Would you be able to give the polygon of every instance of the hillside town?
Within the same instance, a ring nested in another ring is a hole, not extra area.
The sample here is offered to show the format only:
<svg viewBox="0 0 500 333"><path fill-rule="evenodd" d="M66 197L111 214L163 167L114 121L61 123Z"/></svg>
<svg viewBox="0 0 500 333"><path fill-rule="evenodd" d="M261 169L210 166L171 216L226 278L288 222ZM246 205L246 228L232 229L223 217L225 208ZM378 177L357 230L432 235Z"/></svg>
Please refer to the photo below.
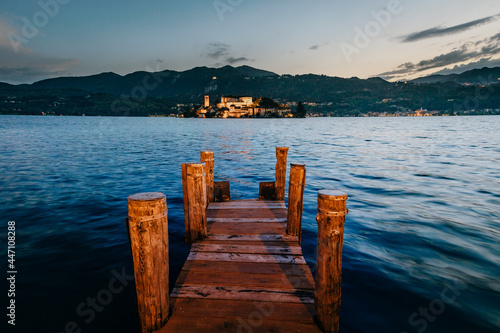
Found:
<svg viewBox="0 0 500 333"><path fill-rule="evenodd" d="M204 95L204 104L194 112L191 116L203 118L232 118L255 117L269 118L270 117L292 117L292 113L290 107L278 103L269 98L260 98L254 101L253 97L243 96L223 96L218 104L210 104L210 99L209 95Z"/></svg>

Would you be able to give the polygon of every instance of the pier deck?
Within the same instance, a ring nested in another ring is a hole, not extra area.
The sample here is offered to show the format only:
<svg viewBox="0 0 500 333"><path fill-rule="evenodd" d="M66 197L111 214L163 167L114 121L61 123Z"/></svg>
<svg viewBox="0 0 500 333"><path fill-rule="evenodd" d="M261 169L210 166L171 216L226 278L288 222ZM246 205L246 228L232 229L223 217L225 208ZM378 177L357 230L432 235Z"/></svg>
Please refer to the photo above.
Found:
<svg viewBox="0 0 500 333"><path fill-rule="evenodd" d="M156 332L320 332L314 321L314 279L303 257L298 237L286 235L287 213L284 201L240 200L236 201L210 203L207 210L207 223L208 237L192 245L191 250L170 296L171 317L165 326Z"/></svg>

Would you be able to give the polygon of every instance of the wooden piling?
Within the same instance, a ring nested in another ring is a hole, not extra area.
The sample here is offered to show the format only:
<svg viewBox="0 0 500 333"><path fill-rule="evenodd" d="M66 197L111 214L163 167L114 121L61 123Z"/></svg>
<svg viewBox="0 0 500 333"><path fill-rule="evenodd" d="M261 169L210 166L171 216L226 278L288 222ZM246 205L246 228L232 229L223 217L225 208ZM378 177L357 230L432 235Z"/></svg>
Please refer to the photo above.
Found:
<svg viewBox="0 0 500 333"><path fill-rule="evenodd" d="M186 231L186 239L189 244L205 238L207 234L207 228L206 213L207 203L205 167L205 164L201 163L196 164L186 164L186 181L185 202L187 202L187 211L185 207L185 219L187 224Z"/></svg>
<svg viewBox="0 0 500 333"><path fill-rule="evenodd" d="M289 148L287 147L276 147L276 155L277 161L275 169L276 185L276 200L284 201L285 196L285 191L286 173L287 155Z"/></svg>
<svg viewBox="0 0 500 333"><path fill-rule="evenodd" d="M201 151L200 157L201 163L205 163L206 173L207 198L207 204L211 202L214 202L214 155L213 151Z"/></svg>
<svg viewBox="0 0 500 333"><path fill-rule="evenodd" d="M259 185L259 199L262 200L276 200L276 182L272 181L274 182L260 182Z"/></svg>
<svg viewBox="0 0 500 333"><path fill-rule="evenodd" d="M183 204L185 221L185 232L186 242L190 244L190 231L189 216L188 211L187 180L187 164L181 164L182 181L183 195Z"/></svg>
<svg viewBox="0 0 500 333"><path fill-rule="evenodd" d="M303 199L306 175L306 169L304 164L291 164L289 182L288 208L287 217L287 234L293 236L298 236L299 242L300 243L301 236L303 205Z"/></svg>
<svg viewBox="0 0 500 333"><path fill-rule="evenodd" d="M216 181L218 182L214 182L214 202L222 202L231 201L230 188L230 182L228 181Z"/></svg>
<svg viewBox="0 0 500 333"><path fill-rule="evenodd" d="M165 325L168 319L169 311L169 267L168 244L168 224L166 195L160 193L140 193L128 197L128 229L134 266L134 272L140 322L142 333L148 333L159 329Z"/></svg>
<svg viewBox="0 0 500 333"><path fill-rule="evenodd" d="M339 328L339 320L341 296L341 277L342 251L344 227L345 222L348 211L346 207L347 194L341 191L335 190L323 190L318 192L318 210L317 214L318 232L317 255L317 264L315 294L315 301L316 317L321 328L327 333L338 332Z"/></svg>

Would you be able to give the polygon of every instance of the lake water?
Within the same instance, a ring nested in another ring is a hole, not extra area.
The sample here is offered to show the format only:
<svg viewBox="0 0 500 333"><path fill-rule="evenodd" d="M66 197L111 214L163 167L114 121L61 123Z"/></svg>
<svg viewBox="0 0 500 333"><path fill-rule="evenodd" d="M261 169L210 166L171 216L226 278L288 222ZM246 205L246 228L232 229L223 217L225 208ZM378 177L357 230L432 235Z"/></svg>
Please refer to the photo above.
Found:
<svg viewBox="0 0 500 333"><path fill-rule="evenodd" d="M126 278L134 272L124 219L127 215L127 196L138 192L159 191L168 195L171 285L175 280L189 251L184 239L181 175L180 163L199 161L199 150L210 149L215 152L216 180L231 180L232 199L258 197L258 182L274 180L275 146L290 146L288 162L304 162L307 168L302 243L306 259L314 272L316 233L316 195L318 190L328 188L341 189L349 194L347 219L344 238L341 332L500 332L500 116L405 118L336 118L224 120L218 119L45 117L0 116L0 198L2 269L6 272L7 222L16 221L17 315L15 332L64 332L66 325L76 325L83 332L137 332L137 324L134 282ZM107 304L93 308L88 304L98 295ZM112 299L105 299L110 281L115 282ZM114 277L125 274L120 285ZM4 306L2 324L7 322Z"/></svg>

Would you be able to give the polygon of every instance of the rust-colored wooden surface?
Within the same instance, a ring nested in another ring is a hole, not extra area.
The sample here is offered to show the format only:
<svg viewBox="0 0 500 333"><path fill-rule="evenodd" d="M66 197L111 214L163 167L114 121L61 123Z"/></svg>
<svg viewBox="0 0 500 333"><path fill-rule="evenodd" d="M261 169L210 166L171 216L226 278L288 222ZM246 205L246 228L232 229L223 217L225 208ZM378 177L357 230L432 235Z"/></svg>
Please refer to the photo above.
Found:
<svg viewBox="0 0 500 333"><path fill-rule="evenodd" d="M159 332L320 332L314 321L314 280L303 256L297 237L286 235L286 207L282 201L242 200L216 203L211 203L207 209L208 237L194 244L170 296L171 311L172 315L167 324Z"/></svg>
<svg viewBox="0 0 500 333"><path fill-rule="evenodd" d="M168 296L169 286L168 223L166 195L160 193L139 193L128 197L128 228L134 265L134 271L139 317L141 332L146 333L160 328L166 323L169 313L169 300Z"/></svg>

